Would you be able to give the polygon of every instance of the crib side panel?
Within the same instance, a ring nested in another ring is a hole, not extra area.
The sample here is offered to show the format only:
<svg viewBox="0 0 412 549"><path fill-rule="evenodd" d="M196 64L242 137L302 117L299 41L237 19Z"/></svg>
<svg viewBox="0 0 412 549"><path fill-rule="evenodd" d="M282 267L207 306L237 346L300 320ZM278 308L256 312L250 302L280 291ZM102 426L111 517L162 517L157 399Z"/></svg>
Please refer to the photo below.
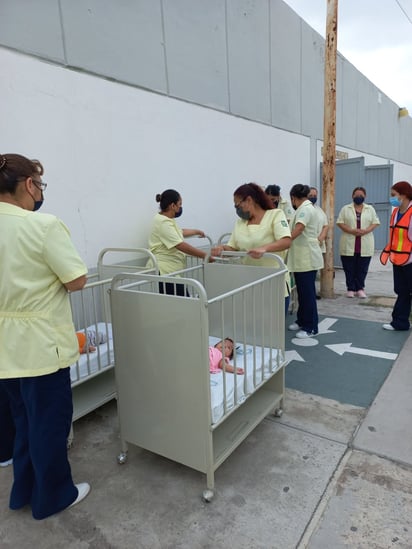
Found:
<svg viewBox="0 0 412 549"><path fill-rule="evenodd" d="M113 369L114 358L110 317L105 301L111 283L100 281L89 282L82 290L70 294L71 305L74 324L77 331L84 332L85 336L95 334L95 341L103 343L95 345L96 351L82 354L79 360L70 366L73 400L73 420L78 419L102 405L115 397L115 385Z"/></svg>
<svg viewBox="0 0 412 549"><path fill-rule="evenodd" d="M116 365L116 379L121 437L123 441L129 442L204 472L210 464L210 405L207 332L207 310L198 300L155 293L119 289L112 289L111 298Z"/></svg>
<svg viewBox="0 0 412 549"><path fill-rule="evenodd" d="M284 350L285 310L285 291L284 274L275 274L273 268L238 265L227 265L211 264L204 267L204 283L209 298L235 290L235 294L213 303L209 306L209 323L210 335L232 337L239 343L257 345ZM258 281L255 286L247 287L250 283ZM263 280L264 276L269 276L269 280Z"/></svg>

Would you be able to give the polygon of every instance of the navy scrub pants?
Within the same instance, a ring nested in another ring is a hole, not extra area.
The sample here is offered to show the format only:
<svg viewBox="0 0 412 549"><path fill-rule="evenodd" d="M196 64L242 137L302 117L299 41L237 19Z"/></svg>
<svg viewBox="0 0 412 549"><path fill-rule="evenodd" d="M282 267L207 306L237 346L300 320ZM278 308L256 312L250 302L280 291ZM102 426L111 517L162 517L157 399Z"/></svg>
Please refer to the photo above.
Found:
<svg viewBox="0 0 412 549"><path fill-rule="evenodd" d="M78 497L78 491L73 482L67 455L67 439L70 430L73 410L70 377L70 368L63 368L51 374L36 377L2 380L0 382L9 395L16 431L13 459L14 481L10 497L10 509L19 509L30 503L34 519L43 519L68 507Z"/></svg>
<svg viewBox="0 0 412 549"><path fill-rule="evenodd" d="M295 280L298 298L297 323L303 331L305 331L311 334L318 334L318 317L315 280L317 271L313 271L301 272L294 272L294 276Z"/></svg>
<svg viewBox="0 0 412 549"><path fill-rule="evenodd" d="M370 256L366 257L362 257L360 253L356 253L352 256L341 256L341 260L345 275L347 290L356 292L365 288L365 280L368 273L369 265L371 260Z"/></svg>
<svg viewBox="0 0 412 549"><path fill-rule="evenodd" d="M394 292L398 295L392 313L392 326L397 330L409 330L410 324L409 318L411 311L412 285L412 263L404 266L399 266L393 265Z"/></svg>
<svg viewBox="0 0 412 549"><path fill-rule="evenodd" d="M0 383L0 462L5 462L10 460L13 456L13 451L15 435L15 428L11 410L11 406L8 395L8 394Z"/></svg>

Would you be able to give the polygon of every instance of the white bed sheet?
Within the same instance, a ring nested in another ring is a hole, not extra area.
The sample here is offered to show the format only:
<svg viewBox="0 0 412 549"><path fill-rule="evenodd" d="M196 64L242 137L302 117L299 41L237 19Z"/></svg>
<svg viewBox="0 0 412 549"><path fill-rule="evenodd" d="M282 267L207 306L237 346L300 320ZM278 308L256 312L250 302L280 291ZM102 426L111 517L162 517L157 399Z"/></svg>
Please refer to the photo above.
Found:
<svg viewBox="0 0 412 549"><path fill-rule="evenodd" d="M76 383L112 365L114 361L112 326L103 322L99 322L97 325L97 331L108 335L108 340L96 347L96 351L80 355L78 362L70 366L71 384ZM94 324L87 327L87 329L96 330L96 325Z"/></svg>
<svg viewBox="0 0 412 549"><path fill-rule="evenodd" d="M235 376L237 380L237 387L236 404L239 404L245 400L246 396L254 392L255 387L259 385L262 381L268 379L277 370L278 358L279 353L279 364L282 364L282 355L280 350L261 347L255 347L256 366L254 374L254 362L253 345L247 345L245 346L236 344L236 366L245 370L245 374L234 374L221 371L215 374L210 373L210 381L212 424L218 422L224 414L234 407L235 403ZM220 339L215 337L209 336L209 345L214 346ZM226 393L226 410L224 403L224 396ZM234 359L232 359L230 364L234 365ZM272 371L270 371L270 363L272 363Z"/></svg>

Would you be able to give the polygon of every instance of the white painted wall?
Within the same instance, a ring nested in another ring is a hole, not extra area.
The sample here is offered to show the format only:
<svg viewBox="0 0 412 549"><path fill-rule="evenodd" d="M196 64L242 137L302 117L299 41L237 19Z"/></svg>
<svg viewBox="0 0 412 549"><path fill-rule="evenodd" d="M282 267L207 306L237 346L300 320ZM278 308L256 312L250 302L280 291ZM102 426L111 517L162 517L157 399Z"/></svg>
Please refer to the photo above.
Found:
<svg viewBox="0 0 412 549"><path fill-rule="evenodd" d="M155 194L167 188L175 188L183 195L184 212L179 221L182 227L200 227L215 240L223 233L230 231L235 221L232 197L233 190L243 182L254 181L264 186L275 183L282 187L282 194L287 197L291 186L296 183L313 184L310 180L310 138L225 114L221 112L73 71L27 56L0 48L0 62L6 77L0 80L0 103L3 107L0 119L0 152L16 152L40 159L45 165L44 180L49 183L42 211L54 213L69 226L75 244L90 268L95 266L98 253L104 247L146 246L151 220L157 209ZM405 179L412 182L412 167L394 161L394 181ZM365 155L365 165L385 163L389 160ZM321 141L315 150L318 185ZM340 148L349 152L350 157L361 156L363 152Z"/></svg>
<svg viewBox="0 0 412 549"><path fill-rule="evenodd" d="M223 233L231 230L235 221L232 194L234 189L244 182L255 181L262 185L279 184L285 196L294 182L309 183L309 138L278 130L272 127L238 118L213 110L69 70L20 54L0 48L0 63L6 76L0 80L0 103L2 107L0 141L0 152L17 152L42 161L45 167L44 179L49 185L42 211L54 213L68 225L75 243L89 267L95 266L99 249L114 246L146 246L151 220L157 209L155 194L167 188L174 188L182 194L184 211L179 221L182 227L199 227L215 240Z"/></svg>

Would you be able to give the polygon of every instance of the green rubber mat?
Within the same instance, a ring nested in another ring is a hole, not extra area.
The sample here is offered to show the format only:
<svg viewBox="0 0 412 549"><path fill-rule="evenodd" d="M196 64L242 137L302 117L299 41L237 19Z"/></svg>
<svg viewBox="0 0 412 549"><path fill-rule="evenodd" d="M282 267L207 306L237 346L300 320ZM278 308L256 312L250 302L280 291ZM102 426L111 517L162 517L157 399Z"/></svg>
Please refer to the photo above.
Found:
<svg viewBox="0 0 412 549"><path fill-rule="evenodd" d="M410 331L387 331L382 329L382 323L335 317L320 317L319 335L301 341L295 337L297 333L286 330L286 343L287 357L290 361L286 368L286 387L332 399L337 401L362 407L368 407L372 402L391 369ZM291 320L287 319L287 324L293 323L293 316Z"/></svg>

